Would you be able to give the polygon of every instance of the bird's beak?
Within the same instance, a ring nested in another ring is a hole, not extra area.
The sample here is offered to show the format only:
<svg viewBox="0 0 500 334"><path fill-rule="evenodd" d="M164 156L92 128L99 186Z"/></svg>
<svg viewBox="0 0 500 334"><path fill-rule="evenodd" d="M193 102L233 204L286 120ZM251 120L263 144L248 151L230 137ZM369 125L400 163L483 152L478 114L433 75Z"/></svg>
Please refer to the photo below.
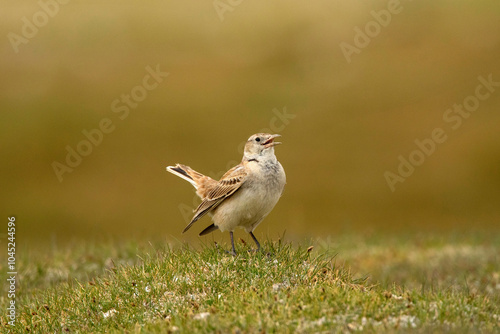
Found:
<svg viewBox="0 0 500 334"><path fill-rule="evenodd" d="M282 144L281 142L275 142L274 139L281 136L282 135L276 134L274 134L267 140L263 143L266 148L273 147L277 145Z"/></svg>

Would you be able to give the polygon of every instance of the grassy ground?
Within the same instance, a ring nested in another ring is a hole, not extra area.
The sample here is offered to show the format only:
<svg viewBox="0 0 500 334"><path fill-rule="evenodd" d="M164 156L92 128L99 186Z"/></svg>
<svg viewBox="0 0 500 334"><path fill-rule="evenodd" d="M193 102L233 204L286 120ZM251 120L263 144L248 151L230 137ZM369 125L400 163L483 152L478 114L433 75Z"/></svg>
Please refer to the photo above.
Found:
<svg viewBox="0 0 500 334"><path fill-rule="evenodd" d="M192 333L203 332L344 332L365 330L379 332L405 332L411 329L417 332L498 332L500 328L500 244L497 236L435 237L365 237L344 236L335 240L298 245L277 241L263 243L264 253L247 252L250 245L238 242L239 255L234 258L223 251L228 245L209 245L197 250L183 246L169 248L158 244L139 245L110 242L93 245L74 244L70 247L54 248L45 255L21 256L18 260L19 269L17 295L18 315L16 328L7 327L7 320L2 311L1 326L16 332L127 332L131 333L178 332ZM4 292L0 298L0 308L6 309L8 300ZM0 267L3 276L6 267Z"/></svg>

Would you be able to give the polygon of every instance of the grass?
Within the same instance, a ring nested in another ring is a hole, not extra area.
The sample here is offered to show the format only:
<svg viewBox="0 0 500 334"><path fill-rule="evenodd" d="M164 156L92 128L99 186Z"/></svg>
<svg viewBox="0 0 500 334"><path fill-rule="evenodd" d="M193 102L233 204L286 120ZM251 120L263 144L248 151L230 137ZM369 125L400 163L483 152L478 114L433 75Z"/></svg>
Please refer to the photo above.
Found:
<svg viewBox="0 0 500 334"><path fill-rule="evenodd" d="M22 333L82 332L151 333L175 332L188 333L223 332L346 332L350 331L403 332L411 330L418 332L498 332L500 328L500 244L492 237L471 237L440 239L433 237L392 238L386 237L360 237L348 236L329 242L316 242L313 249L307 244L297 245L280 241L264 243L265 253L246 252L250 247L242 242L237 245L238 257L233 257L225 253L226 246L204 246L197 250L184 246L172 247L110 242L91 246L75 245L52 250L50 255L19 258L18 316L16 326L12 331ZM8 301L4 293L0 299L0 306L5 309ZM1 315L1 326L6 326L6 317Z"/></svg>

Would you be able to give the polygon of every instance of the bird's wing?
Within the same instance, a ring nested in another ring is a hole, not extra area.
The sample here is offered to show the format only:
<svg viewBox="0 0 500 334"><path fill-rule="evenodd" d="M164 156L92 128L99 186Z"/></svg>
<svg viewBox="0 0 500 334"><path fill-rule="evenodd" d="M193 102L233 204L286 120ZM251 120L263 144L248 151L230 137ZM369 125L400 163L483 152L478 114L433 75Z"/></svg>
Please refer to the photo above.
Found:
<svg viewBox="0 0 500 334"><path fill-rule="evenodd" d="M215 185L219 182L194 170L188 166L180 164L176 164L176 166L168 166L166 170L181 178L189 182L196 188L196 192L201 199L205 198L207 193L215 187Z"/></svg>
<svg viewBox="0 0 500 334"><path fill-rule="evenodd" d="M224 174L215 187L210 191L197 208L191 221L184 230L183 233L187 231L192 225L195 222L214 209L226 199L236 192L246 180L247 176L244 166L240 164L234 167Z"/></svg>

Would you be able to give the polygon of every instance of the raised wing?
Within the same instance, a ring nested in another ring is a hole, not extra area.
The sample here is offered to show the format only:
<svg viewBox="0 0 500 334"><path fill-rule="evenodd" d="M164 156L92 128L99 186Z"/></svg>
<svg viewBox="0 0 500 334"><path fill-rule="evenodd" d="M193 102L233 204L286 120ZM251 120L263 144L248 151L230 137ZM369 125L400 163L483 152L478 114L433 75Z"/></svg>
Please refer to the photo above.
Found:
<svg viewBox="0 0 500 334"><path fill-rule="evenodd" d="M200 204L196 210L193 218L183 231L184 234L192 225L195 222L214 209L219 205L227 198L229 197L237 191L245 181L248 176L242 164L234 167L224 174L217 184L207 195Z"/></svg>

